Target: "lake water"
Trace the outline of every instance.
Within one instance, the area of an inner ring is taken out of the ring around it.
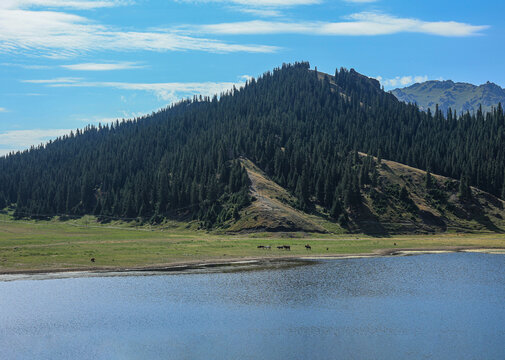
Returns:
[[[0,359],[505,359],[505,255],[453,253],[445,254],[318,261],[311,265],[279,269],[235,272],[142,276],[100,277],[0,282]]]

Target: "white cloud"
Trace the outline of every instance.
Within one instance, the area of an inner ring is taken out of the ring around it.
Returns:
[[[218,3],[226,5],[233,10],[252,15],[262,17],[280,17],[284,15],[281,9],[285,9],[297,6],[318,4],[323,2],[323,0],[260,0],[256,1],[250,0],[179,0],[180,2],[193,3]]]
[[[469,36],[479,34],[489,26],[479,26],[451,21],[445,22],[430,22],[408,18],[400,18],[380,13],[368,12],[363,12],[350,15],[343,22],[291,22],[255,20],[251,21],[213,24],[197,26],[188,29],[189,32],[194,32],[225,35],[264,34],[295,34],[341,36],[365,36],[384,35],[407,32],[414,33],[420,33],[443,36]]]
[[[343,0],[350,3],[370,3],[375,2],[378,0]]]
[[[0,112],[7,112],[7,109],[6,109],[2,107],[0,107]]]
[[[9,9],[13,9],[37,7],[62,8],[69,8],[86,10],[100,8],[120,6],[132,3],[132,1],[110,0],[2,0],[0,8]]]
[[[232,7],[232,9],[234,9],[243,13],[249,14],[261,17],[279,17],[284,15],[279,11],[280,10],[270,8],[268,9],[263,9],[244,7]]]
[[[176,30],[158,31],[125,31],[111,26],[99,24],[79,15],[56,11],[39,11],[27,10],[20,7],[8,8],[1,6],[0,11],[0,53],[28,53],[51,58],[61,58],[75,56],[87,52],[104,50],[115,51],[130,51],[141,50],[162,52],[167,51],[182,51],[191,50],[222,53],[235,52],[245,52],[262,53],[275,52],[278,48],[271,46],[234,44],[212,39],[188,36]]]
[[[47,69],[51,68],[49,67],[51,66],[30,64],[15,63],[0,63],[1,66],[18,67],[25,69],[34,70]]]
[[[132,111],[122,111],[116,116],[84,116],[76,117],[76,120],[83,123],[96,125],[100,124],[104,125],[114,123],[117,121],[121,122],[125,120],[139,118],[151,113],[151,110],[147,110],[143,112],[141,111],[130,112]]]
[[[28,130],[14,130],[0,133],[0,156],[5,155],[13,151],[18,151],[26,149],[33,145],[38,145],[46,142],[50,140],[70,133],[71,129],[32,129]]]
[[[428,81],[428,76],[426,75],[421,76],[417,75],[417,76],[408,75],[406,76],[398,76],[394,78],[389,79],[385,79],[380,76],[376,77],[376,78],[383,86],[387,88],[404,87],[415,83],[419,83],[423,82]]]
[[[143,91],[154,93],[160,99],[171,103],[187,97],[195,95],[209,96],[218,95],[234,87],[239,88],[243,86],[247,80],[252,78],[247,75],[242,75],[239,82],[195,82],[181,83],[177,82],[165,83],[137,83],[115,82],[92,82],[80,81],[74,78],[67,78],[40,80],[23,80],[23,82],[31,83],[44,84],[51,87],[100,87],[113,88],[122,90]]]
[[[101,71],[120,70],[141,68],[144,67],[132,62],[118,62],[116,63],[84,63],[65,65],[60,66],[70,70],[87,71]]]
[[[27,83],[42,84],[64,84],[75,83],[81,80],[82,78],[62,77],[61,78],[47,79],[41,79],[27,80],[23,80],[21,81]]]
[[[182,2],[199,3],[222,3],[227,4],[231,3],[234,4],[250,6],[255,7],[289,7],[303,5],[309,5],[318,4],[322,2],[322,0],[179,0]]]

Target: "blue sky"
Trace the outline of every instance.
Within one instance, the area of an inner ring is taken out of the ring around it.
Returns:
[[[27,148],[84,126],[147,114],[181,98],[198,94],[211,95],[241,84],[249,77],[256,77],[284,62],[309,61],[321,71],[333,73],[336,67],[343,66],[380,79],[387,90],[430,79],[448,79],[480,84],[490,80],[504,87],[505,23],[502,18],[505,8],[503,0],[463,1],[346,0],[29,0],[0,0],[0,155]]]

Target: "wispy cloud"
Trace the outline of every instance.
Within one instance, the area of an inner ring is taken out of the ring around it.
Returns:
[[[31,64],[13,63],[0,63],[0,66],[2,66],[17,67],[30,70],[36,70],[47,69],[51,68],[50,66],[42,65]]]
[[[350,15],[343,22],[291,22],[255,20],[251,21],[213,24],[197,26],[188,29],[189,33],[194,32],[210,34],[231,35],[264,34],[296,34],[338,36],[367,36],[386,35],[400,33],[419,33],[452,37],[477,35],[489,27],[485,25],[474,25],[452,21],[442,21],[432,22],[409,18],[401,18],[381,13],[371,12],[363,12]]]
[[[283,10],[298,6],[319,4],[323,2],[323,0],[275,0],[271,1],[267,0],[260,0],[256,1],[250,0],[179,0],[179,2],[194,3],[216,3],[226,5],[230,9],[255,16],[264,17],[280,17],[285,15]]]
[[[70,133],[71,129],[31,129],[29,130],[14,130],[0,133],[0,156],[5,155],[13,151],[20,151],[28,148],[33,145],[43,144],[50,140]]]
[[[35,80],[23,80],[23,82],[41,84],[52,87],[98,87],[113,88],[122,90],[143,91],[154,93],[160,99],[169,102],[174,102],[184,98],[193,96],[194,95],[211,96],[222,93],[235,87],[238,88],[242,87],[251,77],[247,75],[240,77],[240,81],[234,82],[194,82],[182,83],[178,82],[160,83],[138,83],[116,82],[89,82],[74,78],[66,78]]]
[[[117,62],[115,63],[84,63],[65,65],[60,66],[70,70],[87,71],[104,71],[119,70],[132,69],[143,68],[144,66],[131,62]]]
[[[39,79],[23,80],[21,81],[25,83],[42,84],[67,84],[76,83],[83,79],[82,78],[62,77],[58,78],[50,79]]]
[[[261,9],[256,8],[244,7],[234,6],[230,8],[232,9],[246,14],[250,14],[255,16],[264,17],[280,17],[284,15],[279,9],[270,8],[264,9],[266,8],[259,8]]]
[[[108,51],[133,51],[138,50],[163,52],[168,51],[183,51],[192,50],[218,53],[241,52],[262,53],[275,52],[278,48],[271,46],[248,44],[235,44],[213,39],[191,36],[176,30],[156,31],[124,31],[115,27],[100,24],[92,21],[85,17],[74,14],[58,11],[36,11],[23,8],[19,1],[12,1],[6,6],[3,2],[0,8],[0,53],[27,53],[52,58],[61,58],[74,56],[84,53],[103,50]],[[77,2],[82,5],[87,2]]]
[[[423,82],[428,81],[428,76],[426,75],[421,76],[419,75],[415,76],[409,75],[405,76],[398,76],[394,78],[389,79],[385,79],[380,76],[376,77],[376,78],[383,86],[387,88],[391,88],[401,86],[407,86],[415,83],[419,83]]]
[[[120,6],[133,3],[133,1],[119,0],[1,0],[0,9],[4,8],[5,9],[28,8],[35,7],[64,8],[69,8],[86,10],[100,8]]]
[[[2,107],[0,107],[0,113],[3,112],[7,112],[7,109],[6,109]]]
[[[99,125],[97,124],[102,124],[102,125],[114,123],[117,121],[121,122],[125,120],[131,119],[140,118],[151,112],[151,110],[147,111],[147,110],[143,112],[139,111],[134,112],[128,111],[122,111],[116,116],[81,116],[77,118],[77,121],[88,124]]]
[[[212,3],[233,4],[244,5],[256,7],[290,7],[302,5],[309,5],[318,4],[322,2],[322,0],[179,0],[180,2],[197,3]]]
[[[378,1],[376,0],[344,0],[345,2],[354,3],[370,3]]]

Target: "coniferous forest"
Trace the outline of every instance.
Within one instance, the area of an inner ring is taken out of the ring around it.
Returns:
[[[183,101],[145,117],[109,125],[89,126],[41,146],[0,158],[0,209],[13,205],[16,217],[39,217],[93,214],[103,218],[138,218],[154,222],[169,218],[199,219],[207,229],[239,216],[239,210],[250,204],[249,177],[238,159],[247,157],[279,184],[295,195],[300,209],[309,211],[315,204],[322,206],[335,220],[360,200],[360,187],[376,181],[375,162],[371,157],[359,158],[358,151],[461,180],[461,184],[474,186],[505,199],[505,117],[501,105],[487,113],[463,114],[420,111],[416,106],[403,103],[381,89],[379,83],[352,70],[340,69],[332,77],[310,70],[308,63],[297,63],[276,69],[248,82],[245,86],[211,98],[199,97]]]

